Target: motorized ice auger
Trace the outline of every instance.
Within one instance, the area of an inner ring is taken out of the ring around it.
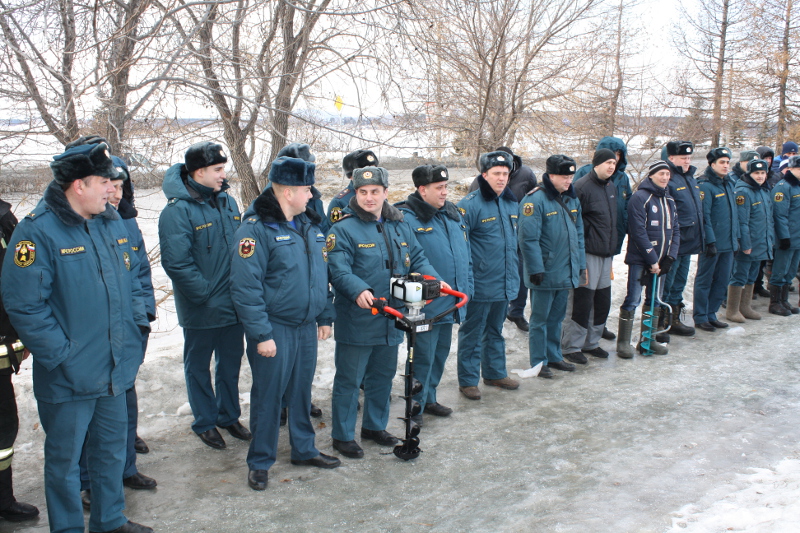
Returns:
[[[408,352],[404,377],[405,384],[403,397],[405,401],[404,416],[399,418],[405,422],[405,435],[401,442],[393,450],[397,457],[406,461],[417,458],[421,452],[419,436],[420,427],[410,419],[421,412],[422,406],[412,398],[422,390],[422,383],[414,377],[414,349],[418,333],[430,331],[432,325],[467,303],[468,299],[467,295],[451,289],[440,288],[440,282],[431,277],[412,272],[408,276],[392,277],[390,281],[390,293],[392,297],[404,302],[408,309],[407,315],[389,306],[385,298],[373,300],[373,314],[381,314],[395,321],[395,327],[406,332]],[[431,318],[427,318],[422,311],[423,307],[433,299],[443,295],[450,295],[459,299],[457,303],[447,310]]]
[[[644,316],[641,344],[643,355],[649,356],[654,354],[652,343],[658,334],[669,331],[671,323],[672,311],[672,307],[661,299],[663,286],[659,282],[659,274],[653,274],[652,292],[651,305],[649,311],[643,309]],[[656,311],[661,307],[667,307],[667,317],[671,317],[666,322],[665,330],[657,330],[660,311]]]

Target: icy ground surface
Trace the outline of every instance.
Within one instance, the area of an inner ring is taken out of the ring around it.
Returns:
[[[140,434],[149,443],[151,454],[137,456],[140,471],[159,480],[157,491],[126,491],[128,517],[162,532],[359,531],[402,532],[438,531],[571,532],[777,532],[800,531],[800,449],[799,318],[767,316],[763,298],[754,305],[765,318],[733,330],[689,338],[673,337],[670,355],[621,361],[613,353],[614,343],[601,341],[612,354],[608,360],[594,359],[571,374],[557,372],[554,380],[525,378],[516,392],[482,387],[483,400],[470,402],[457,391],[455,340],[439,395],[440,402],[456,409],[446,420],[427,416],[421,436],[423,453],[416,461],[403,462],[373,443],[364,443],[364,460],[343,459],[342,467],[330,471],[290,465],[288,433],[282,431],[279,456],[265,493],[250,490],[246,483],[246,444],[226,435],[228,450],[216,451],[203,445],[192,432],[182,370],[182,336],[170,299],[161,304],[147,356],[138,378]],[[31,388],[29,361],[15,381],[21,422],[14,463],[16,497],[38,506],[43,513],[37,522],[19,525],[0,522],[3,532],[43,532],[48,530],[43,485],[43,437]],[[316,421],[318,449],[330,455],[330,398],[334,370],[332,341],[321,342],[313,398],[324,409],[323,419]],[[139,191],[140,220],[151,255],[157,254],[157,215],[165,201],[158,191]],[[528,369],[527,336],[506,321],[508,369]],[[623,296],[626,270],[619,256],[615,261],[614,304],[609,325],[616,332],[617,310]],[[242,422],[248,425],[250,373],[245,360],[241,374]],[[157,300],[169,288],[162,269],[154,271]],[[392,403],[393,415],[400,415],[402,383],[396,377]],[[18,199],[17,215],[25,215],[33,199]],[[388,429],[399,436],[402,425],[393,418]]]

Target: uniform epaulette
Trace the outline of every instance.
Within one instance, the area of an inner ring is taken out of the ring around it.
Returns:
[[[24,217],[30,219],[35,219],[43,214],[48,211],[47,205],[41,204],[35,207]]]
[[[175,198],[171,198],[168,202],[168,205],[172,205],[176,203],[181,199],[177,197],[173,197]]]
[[[539,186],[536,186],[536,187],[527,193],[526,192],[526,196],[531,195],[540,190],[542,190],[543,189]]]
[[[246,218],[244,222],[247,223],[255,223],[259,221],[259,218],[255,216],[250,216]]]
[[[349,188],[345,188],[334,198],[339,199],[340,199],[350,193],[350,189]]]
[[[349,214],[344,214],[339,218],[335,221],[332,223],[334,224],[338,223],[346,219],[354,217],[353,216],[353,214],[351,214],[347,213]]]

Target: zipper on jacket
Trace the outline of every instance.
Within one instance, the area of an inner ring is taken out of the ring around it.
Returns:
[[[378,232],[383,236],[389,257],[386,261],[386,267],[389,271],[391,276],[393,275],[394,263],[395,265],[393,253],[389,237],[384,230],[384,222],[378,222],[376,227]]]

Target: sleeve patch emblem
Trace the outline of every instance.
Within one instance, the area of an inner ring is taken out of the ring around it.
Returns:
[[[329,217],[332,223],[334,223],[341,219],[342,213],[342,209],[339,207],[335,207],[331,209],[330,217]]]
[[[129,253],[126,251],[127,252],[123,252],[123,260],[126,268],[129,272],[131,269],[131,262]]]
[[[736,201],[737,205],[744,205],[745,201],[745,200],[744,196],[740,195],[738,197],[737,195]]]
[[[705,197],[705,194],[703,190],[699,191],[699,197],[701,201],[703,201]]]
[[[784,198],[784,194],[781,192],[776,192],[774,196],[774,201],[777,202],[782,202]]]
[[[458,207],[458,211],[460,212],[462,216],[465,216],[466,214],[466,210],[464,208],[460,207]]]
[[[19,241],[15,247],[14,259],[14,263],[18,266],[23,268],[29,266],[35,262],[35,253],[36,245],[31,241]]]
[[[405,254],[404,263],[404,264],[406,268],[410,268],[410,262],[411,264],[410,255],[408,252]]]
[[[241,257],[246,259],[253,256],[255,251],[256,244],[256,240],[253,238],[244,238],[240,240],[238,247],[238,252]]]
[[[326,240],[325,250],[328,252],[332,251],[335,247],[336,243],[336,238],[335,234],[329,234]]]

